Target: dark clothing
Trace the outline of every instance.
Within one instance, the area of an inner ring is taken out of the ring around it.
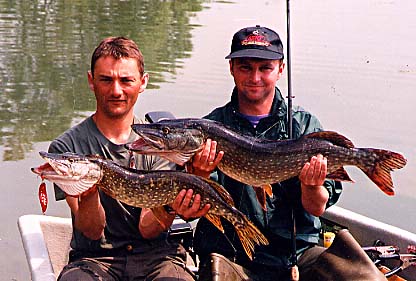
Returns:
[[[74,227],[71,243],[71,259],[76,260],[84,258],[93,258],[97,264],[101,257],[122,257],[127,258],[132,255],[149,260],[149,262],[164,261],[159,259],[153,261],[153,252],[157,250],[155,245],[163,245],[162,255],[181,261],[184,268],[184,248],[176,243],[167,243],[167,232],[163,232],[160,236],[150,241],[143,238],[140,233],[138,226],[141,212],[141,208],[133,207],[112,198],[99,189],[100,201],[105,211],[106,223],[103,236],[98,240],[90,240]],[[123,166],[146,170],[173,169],[176,165],[158,157],[141,155],[130,152],[122,145],[114,144],[101,134],[91,116],[90,117],[79,124],[71,128],[53,141],[49,148],[49,152],[57,153],[72,152],[87,155],[98,155],[111,160]],[[64,193],[55,185],[55,195],[57,200],[65,198]],[[129,138],[129,142],[133,141],[138,137],[133,131]],[[189,274],[183,274],[189,278],[182,280],[192,280]]]
[[[296,220],[298,254],[317,244],[319,239],[319,234],[321,226],[319,218],[312,215],[305,211],[301,203],[301,192],[299,178],[294,178],[272,185],[273,197],[267,199],[267,212],[264,212],[257,199],[255,192],[251,186],[238,182],[217,170],[217,181],[226,188],[233,198],[236,207],[246,215],[260,230],[268,239],[270,244],[266,246],[256,246],[253,261],[248,259],[234,230],[233,226],[223,220],[226,236],[221,233],[204,218],[199,221],[195,232],[194,247],[202,262],[206,262],[210,253],[215,252],[223,255],[232,260],[236,257],[236,262],[248,269],[264,274],[268,270],[286,270],[290,264],[289,259],[291,255],[291,232],[292,228],[291,211],[293,206],[295,212]],[[218,121],[244,134],[272,140],[282,140],[288,138],[287,120],[287,107],[279,90],[276,87],[275,96],[270,114],[271,115],[260,120],[257,126],[253,127],[251,123],[238,112],[237,90],[234,89],[231,101],[224,106],[216,109],[204,118]],[[293,138],[297,139],[303,135],[322,130],[321,125],[317,118],[297,106],[293,111]],[[325,186],[329,193],[328,207],[337,201],[342,190],[341,183],[332,181],[326,181]],[[227,238],[233,243],[232,247]]]
[[[233,262],[223,256],[213,252],[210,256],[210,262],[203,264],[201,263],[199,267],[199,281],[209,281],[214,280],[214,275],[217,280],[228,280],[241,281],[245,280],[256,281],[281,281],[292,280],[290,272],[286,270],[276,269],[268,267],[265,268],[259,265],[253,270],[248,270],[240,265]],[[300,268],[308,268],[317,261],[318,257],[325,251],[325,248],[319,246],[308,249],[300,258],[297,263]],[[303,281],[306,276],[301,273],[302,279]],[[316,279],[313,281],[320,280],[321,279]]]
[[[64,268],[57,280],[66,281],[80,280],[84,281],[93,280],[104,280],[108,281],[113,280],[190,280],[193,275],[185,266],[183,261],[185,258],[185,250],[177,245],[172,244],[167,241],[161,241],[157,242],[149,242],[148,247],[137,252],[133,249],[131,253],[123,252],[119,250],[117,254],[109,256],[85,257],[80,257],[70,256],[70,263]]]

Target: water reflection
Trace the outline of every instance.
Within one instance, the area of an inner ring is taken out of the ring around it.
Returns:
[[[149,88],[158,88],[158,83],[174,79],[176,70],[181,67],[181,61],[190,55],[192,48],[190,19],[203,9],[203,1],[192,0],[170,1],[157,0],[127,1],[110,0],[104,1],[61,1],[12,1],[0,0],[0,145],[4,148],[3,161],[23,159],[26,152],[31,150],[33,143],[51,140],[70,126],[72,122],[86,112],[95,110],[94,98],[87,85],[86,76],[92,51],[101,39],[108,36],[122,35],[129,37],[138,43],[145,57],[146,71],[150,73],[152,78]]]

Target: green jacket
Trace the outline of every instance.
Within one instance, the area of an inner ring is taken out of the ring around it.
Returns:
[[[297,236],[297,248],[299,253],[318,243],[321,224],[319,218],[308,213],[302,208],[300,193],[300,183],[297,177],[280,183],[273,184],[273,198],[267,198],[267,212],[264,212],[257,199],[255,192],[251,186],[236,181],[217,170],[217,181],[225,187],[233,197],[236,207],[246,215],[262,232],[268,239],[270,243],[268,246],[256,246],[253,262],[247,259],[234,229],[228,222],[222,221],[226,232],[226,236],[221,233],[203,218],[199,221],[196,230],[194,242],[195,250],[203,262],[211,252],[216,252],[231,258],[236,257],[236,262],[248,268],[252,268],[258,265],[275,268],[286,268],[289,264],[289,260],[291,253],[291,234],[292,228],[291,211],[293,206],[295,211]],[[288,139],[287,120],[287,105],[277,87],[270,116],[261,119],[255,129],[248,120],[239,114],[236,88],[233,92],[231,101],[224,106],[216,109],[203,118],[215,120],[223,123],[243,133],[268,139],[275,140]],[[293,112],[293,138],[297,139],[303,135],[322,130],[322,126],[317,118],[299,107],[294,107]],[[340,182],[326,181],[325,185],[330,195],[327,207],[335,203],[338,199],[342,190]]]

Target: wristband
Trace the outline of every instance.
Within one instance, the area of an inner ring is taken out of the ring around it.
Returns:
[[[163,205],[164,210],[169,214],[172,215],[176,214],[176,212],[173,208],[168,205]]]

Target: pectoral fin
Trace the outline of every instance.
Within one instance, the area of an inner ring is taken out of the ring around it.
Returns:
[[[267,210],[266,203],[266,195],[267,195],[272,198],[273,194],[271,185],[265,185],[261,187],[252,186],[256,194],[257,199],[260,205],[265,212]]]
[[[269,197],[273,197],[273,195],[272,186],[269,184],[265,185],[261,187],[265,190],[265,192]]]

